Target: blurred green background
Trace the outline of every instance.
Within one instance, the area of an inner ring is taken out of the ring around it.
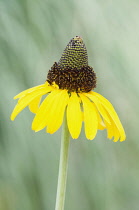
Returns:
[[[60,141],[61,129],[53,135],[46,134],[45,130],[35,133],[31,129],[31,123],[34,116],[27,108],[23,110],[14,122],[10,122],[10,115],[16,103],[12,98],[18,93],[25,89],[44,83],[48,71],[55,61],[58,61],[64,48],[65,48],[70,39],[76,35],[82,36],[88,50],[89,60],[89,65],[93,66],[98,78],[97,87],[96,91],[103,95],[111,101],[119,115],[125,129],[127,136],[127,140],[121,143],[119,142],[115,143],[107,138],[106,131],[99,131],[94,141],[86,141],[83,130],[79,140],[71,140],[65,208],[65,210],[138,210],[139,206],[139,124],[139,42],[139,0],[119,0],[115,1],[105,0],[89,0],[83,1],[63,0],[0,0],[0,73],[1,77],[0,88],[0,210],[54,210],[56,193],[60,147]]]

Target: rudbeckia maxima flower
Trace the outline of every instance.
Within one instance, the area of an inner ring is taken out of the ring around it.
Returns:
[[[51,68],[48,73],[46,82],[43,84],[26,90],[20,93],[13,98],[15,99],[19,99],[17,104],[14,109],[11,116],[11,120],[14,120],[17,115],[27,106],[28,106],[31,112],[35,113],[34,119],[32,123],[32,129],[37,132],[41,130],[46,127],[46,132],[52,134],[58,130],[61,126],[64,118],[65,113],[67,118],[67,123],[69,131],[73,139],[77,139],[81,133],[82,124],[84,124],[84,127],[86,138],[90,140],[94,139],[97,133],[97,130],[107,130],[107,137],[114,140],[115,142],[119,140],[124,141],[126,137],[123,127],[115,110],[112,105],[108,100],[98,93],[92,91],[96,86],[96,75],[92,67],[88,66],[88,60],[87,51],[85,46],[81,37],[77,36],[71,40],[65,49],[58,63],[55,62]],[[42,99],[42,95],[47,95],[43,101]]]

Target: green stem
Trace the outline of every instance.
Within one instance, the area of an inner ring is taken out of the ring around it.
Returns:
[[[64,120],[63,127],[61,142],[60,160],[59,169],[58,183],[57,190],[56,203],[55,210],[64,210],[65,193],[66,189],[67,172],[68,164],[68,155],[70,140],[70,136],[69,131],[67,126],[66,115]]]

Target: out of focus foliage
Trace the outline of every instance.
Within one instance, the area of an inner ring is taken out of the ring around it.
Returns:
[[[118,113],[125,128],[127,136],[127,140],[122,143],[114,143],[106,138],[106,131],[100,131],[94,141],[85,140],[84,131],[78,140],[71,140],[67,188],[65,210],[126,210],[139,210],[139,166],[138,162],[139,158],[139,131],[138,127],[139,123],[139,79],[139,9],[139,4],[138,0],[114,1],[107,0],[103,1],[92,0],[80,1],[66,0],[68,1],[44,0],[0,0],[0,76],[1,80],[0,85],[0,210],[49,210],[54,209],[55,203],[60,146],[60,139],[61,129],[53,135],[47,134],[43,130],[35,134],[31,129],[31,122],[34,116],[27,108],[20,114],[14,122],[10,121],[9,117],[16,103],[13,99],[13,96],[27,88],[44,83],[48,71],[55,61],[58,61],[63,50],[71,38],[77,35],[82,36],[88,50],[89,58],[89,65],[93,66],[98,78],[97,87],[96,91],[102,94],[112,102]]]

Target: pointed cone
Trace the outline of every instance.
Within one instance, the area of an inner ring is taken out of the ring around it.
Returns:
[[[76,37],[72,38],[66,47],[58,63],[58,67],[59,65],[61,69],[62,67],[63,69],[67,67],[80,69],[81,68],[84,66],[88,66],[88,59],[87,50],[84,43],[83,42],[82,38],[78,36],[74,36]]]

